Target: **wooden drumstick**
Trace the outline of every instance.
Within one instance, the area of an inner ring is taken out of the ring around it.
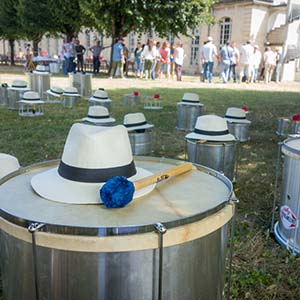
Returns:
[[[177,176],[192,170],[193,166],[192,163],[184,163],[169,169],[133,182],[129,181],[126,177],[120,176],[115,177],[110,179],[104,184],[100,190],[100,196],[105,206],[109,208],[116,208],[123,207],[129,203],[133,198],[134,192],[145,187],[152,185],[165,180],[172,177]]]

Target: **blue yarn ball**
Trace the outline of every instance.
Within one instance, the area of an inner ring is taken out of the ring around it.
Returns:
[[[126,206],[133,198],[134,191],[134,187],[133,183],[123,176],[117,176],[110,179],[104,184],[100,190],[100,196],[104,204],[107,208],[120,208]]]

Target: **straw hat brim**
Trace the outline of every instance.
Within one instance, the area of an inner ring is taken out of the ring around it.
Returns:
[[[231,134],[222,135],[216,136],[212,136],[204,135],[193,132],[191,133],[186,135],[185,138],[188,139],[201,140],[214,141],[218,142],[227,141],[234,141],[236,140],[234,136]]]
[[[154,125],[152,124],[147,124],[149,123],[142,125],[141,126],[131,127],[127,127],[124,125],[128,131],[140,130],[145,129],[149,129],[154,127]]]
[[[234,119],[227,117],[224,118],[227,122],[232,123],[238,123],[249,124],[252,122],[246,119]]]
[[[18,103],[31,104],[44,104],[44,101],[40,100],[26,100],[22,99],[24,100],[17,101]]]
[[[82,96],[78,93],[74,94],[76,93],[72,94],[74,93],[69,93],[65,92],[64,91],[63,96],[71,96],[78,97]]]
[[[26,87],[27,88],[21,87],[23,88],[15,87],[8,87],[8,90],[12,90],[23,91],[30,91],[30,88]]]
[[[74,181],[69,180],[62,177],[58,174],[58,167],[56,167],[36,175],[31,179],[31,185],[34,190],[38,194],[42,197],[53,201],[72,204],[99,204],[103,202],[100,199],[100,194],[99,190],[105,183],[86,183]],[[138,180],[153,174],[151,172],[142,168],[136,167],[137,173],[133,176],[127,179],[133,181]],[[133,199],[141,197],[151,192],[155,188],[155,184],[146,187],[135,192],[134,193]]]
[[[99,103],[106,102],[112,102],[112,100],[108,98],[106,99],[100,99],[92,97],[91,98],[90,96],[89,101],[101,102]]]
[[[176,104],[183,105],[190,105],[199,106],[203,106],[203,104],[199,102],[193,102],[195,103],[189,102],[179,102]]]
[[[62,97],[63,95],[64,94],[59,94],[55,93],[50,90],[47,90],[46,93],[53,96],[58,97]]]
[[[34,74],[43,75],[48,75],[51,73],[47,71],[46,72],[44,71],[40,72],[42,71],[38,71],[34,70],[33,72]]]
[[[96,124],[100,124],[104,123],[102,124],[108,123],[112,123],[116,121],[115,119],[110,117],[111,118],[101,119],[95,119],[87,117],[84,118],[80,121],[84,121]]]

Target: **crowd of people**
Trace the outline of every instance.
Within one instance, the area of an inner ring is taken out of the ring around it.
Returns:
[[[261,79],[263,79],[265,83],[269,83],[272,78],[274,70],[275,72],[275,81],[279,83],[282,64],[280,49],[275,47],[274,52],[271,47],[267,46],[263,54],[261,52],[258,45],[252,45],[251,41],[248,41],[238,49],[234,41],[229,41],[222,47],[218,53],[216,46],[214,45],[212,37],[209,37],[201,49],[200,54],[200,58],[202,66],[201,74],[203,82],[212,82],[213,71],[214,63],[217,62],[220,68],[220,73],[223,83],[226,83],[232,80],[234,82],[240,82],[253,83],[257,82]]]

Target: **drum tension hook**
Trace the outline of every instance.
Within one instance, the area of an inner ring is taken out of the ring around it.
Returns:
[[[42,223],[32,223],[28,226],[28,230],[31,234],[32,233],[40,229],[46,225]]]

